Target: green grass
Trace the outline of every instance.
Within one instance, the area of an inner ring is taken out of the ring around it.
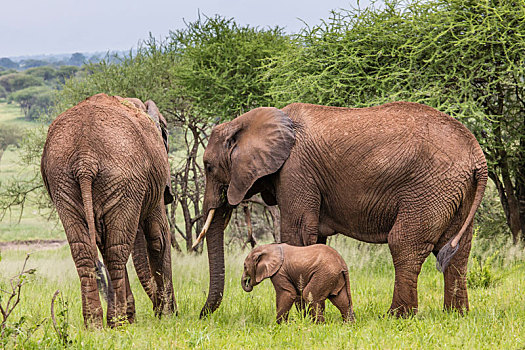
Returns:
[[[23,299],[12,320],[26,315],[29,324],[49,317],[50,301],[55,290],[60,289],[69,306],[69,335],[72,341],[70,348],[150,349],[179,348],[225,349],[305,349],[309,348],[322,349],[358,348],[369,349],[446,349],[450,348],[481,349],[516,349],[525,347],[525,264],[522,256],[504,255],[492,272],[501,277],[494,286],[469,290],[471,311],[465,316],[442,311],[443,277],[434,267],[435,260],[432,256],[424,265],[419,281],[419,314],[411,319],[396,319],[384,316],[390,304],[393,288],[393,269],[387,247],[362,244],[342,237],[333,242],[349,265],[356,322],[352,324],[343,324],[337,309],[327,301],[326,324],[316,325],[293,310],[289,324],[275,325],[275,294],[270,281],[266,280],[251,293],[245,293],[240,286],[242,262],[247,252],[234,249],[226,253],[226,288],[222,305],[209,319],[199,320],[198,315],[205,300],[208,286],[207,256],[173,256],[173,276],[179,315],[160,319],[154,317],[151,306],[134,273],[130,271],[132,287],[137,303],[137,319],[135,324],[127,325],[115,330],[106,329],[95,331],[85,330],[82,319],[79,281],[67,247],[51,251],[36,252],[31,256],[29,267],[37,268],[36,274],[23,289]],[[46,320],[42,326],[25,344],[25,348],[60,348],[50,321]],[[25,256],[24,251],[4,251],[0,265],[1,280],[16,273],[22,264]]]
[[[0,241],[22,240],[35,239],[66,239],[61,224],[54,220],[48,221],[43,219],[33,202],[37,199],[32,195],[20,216],[21,208],[16,206],[10,211],[8,211],[4,217],[0,217]],[[29,178],[33,176],[39,176],[38,169],[34,169],[28,170],[20,164],[20,150],[11,146],[5,152],[0,161],[0,186],[6,186],[12,179]],[[20,128],[29,129],[41,127],[40,123],[25,121],[18,105],[12,104],[0,103],[0,124],[10,124],[19,126]]]
[[[15,103],[8,104],[5,102],[0,102],[0,123],[3,124],[15,125],[24,128],[33,127],[37,124],[35,122],[27,121],[24,117],[19,105]]]

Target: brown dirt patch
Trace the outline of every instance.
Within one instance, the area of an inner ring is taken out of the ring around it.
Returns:
[[[67,244],[67,240],[41,240],[37,239],[35,240],[18,240],[6,242],[0,242],[0,250],[29,250],[33,251],[55,249],[61,247],[66,244]]]

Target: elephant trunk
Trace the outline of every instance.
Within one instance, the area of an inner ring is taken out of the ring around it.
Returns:
[[[246,274],[244,271],[241,280],[241,285],[244,291],[247,292],[251,292],[253,289],[253,287],[250,282],[250,277],[246,275]]]
[[[201,318],[206,316],[214,311],[219,307],[222,300],[224,289],[225,268],[224,261],[224,249],[223,242],[226,217],[230,215],[231,209],[227,209],[225,205],[216,209],[213,219],[209,227],[206,237],[209,265],[210,278],[209,285],[209,293],[205,304],[201,311],[200,316]]]

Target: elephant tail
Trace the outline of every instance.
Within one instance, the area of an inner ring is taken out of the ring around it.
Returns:
[[[111,280],[104,264],[98,260],[98,254],[96,242],[96,230],[94,216],[92,193],[92,187],[93,177],[88,175],[80,175],[78,180],[79,182],[83,205],[85,218],[88,225],[89,241],[89,246],[91,249],[92,257],[95,262],[95,270],[97,282],[97,285],[107,302],[112,290]],[[105,273],[106,277],[103,277]]]
[[[476,190],[474,199],[467,217],[458,233],[452,239],[447,242],[447,244],[440,249],[437,255],[436,267],[440,272],[444,272],[452,258],[459,249],[459,241],[473,220],[476,212],[481,203],[487,182],[488,172],[486,162],[484,162],[475,170],[474,177],[477,184],[476,186]]]
[[[107,303],[110,295],[112,295],[113,290],[111,280],[107,269],[105,265],[101,261],[97,259],[96,262],[96,270],[97,286],[99,291],[102,295]]]

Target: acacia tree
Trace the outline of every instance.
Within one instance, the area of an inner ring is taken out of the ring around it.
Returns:
[[[459,119],[471,129],[482,146],[490,167],[489,176],[496,185],[507,222],[515,242],[523,237],[525,221],[525,89],[525,3],[508,0],[439,0],[403,2],[387,0],[382,6],[333,12],[331,18],[320,26],[305,29],[298,38],[296,55],[282,55],[272,62],[268,76],[273,82],[270,90],[277,106],[299,101],[337,106],[363,107],[396,100],[406,100],[428,104],[450,114]]]
[[[172,32],[166,39],[160,41],[151,37],[140,45],[136,53],[131,52],[123,57],[116,63],[114,58],[86,66],[85,75],[68,81],[60,92],[58,110],[62,111],[87,97],[100,92],[128,97],[154,100],[172,128],[170,148],[172,183],[175,193],[175,204],[170,206],[168,214],[173,232],[178,232],[186,242],[186,249],[190,250],[195,236],[203,225],[200,204],[203,193],[204,174],[201,164],[201,156],[212,126],[218,122],[231,119],[249,109],[271,103],[266,91],[270,81],[262,78],[264,72],[261,68],[267,60],[288,47],[290,40],[279,28],[261,29],[238,25],[231,19],[216,16],[199,18],[196,22],[189,23],[185,29]],[[182,223],[177,221],[177,209],[182,213]]]

